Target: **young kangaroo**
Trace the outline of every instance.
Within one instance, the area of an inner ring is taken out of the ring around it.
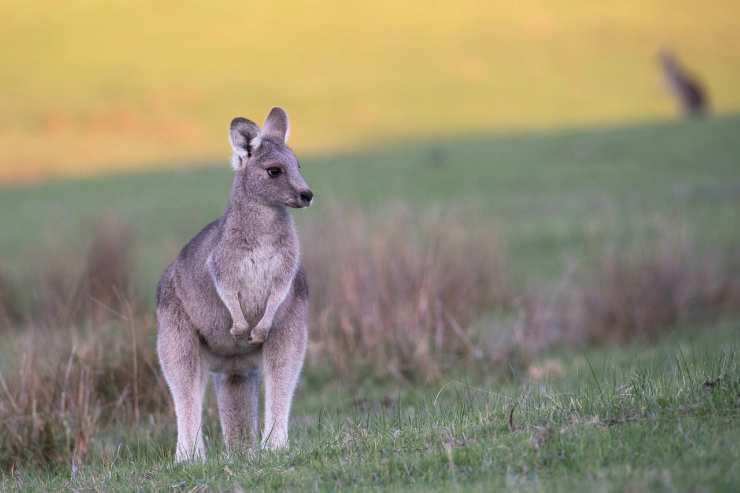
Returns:
[[[307,340],[308,289],[301,263],[297,233],[287,207],[300,208],[309,206],[314,196],[299,171],[300,166],[294,154],[286,145],[289,128],[287,114],[280,108],[272,108],[262,129],[250,120],[239,118],[232,119],[229,135],[233,150],[232,163],[235,173],[227,207],[222,217],[209,224],[184,247],[176,259],[163,273],[157,290],[158,352],[161,366],[174,402],[177,419],[177,461],[204,459],[205,453],[201,430],[202,405],[208,374],[212,375],[226,450],[234,450],[242,445],[255,446],[258,440],[258,398],[262,375],[265,382],[264,425],[261,445],[270,449],[287,447],[289,414],[294,391],[303,364]]]

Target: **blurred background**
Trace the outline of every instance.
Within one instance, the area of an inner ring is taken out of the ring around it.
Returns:
[[[270,104],[288,107],[294,127],[292,145],[301,152],[347,149],[422,136],[447,136],[467,133],[666,119],[674,114],[673,104],[660,83],[655,57],[661,47],[673,50],[706,81],[715,111],[726,115],[740,108],[740,38],[735,21],[736,1],[722,0],[715,2],[650,0],[607,5],[575,0],[504,2],[461,1],[452,8],[443,2],[363,2],[351,5],[339,1],[223,2],[205,9],[200,2],[73,1],[61,8],[54,2],[4,0],[0,6],[3,25],[0,41],[6,47],[0,74],[0,106],[2,110],[0,176],[5,182],[65,175],[77,175],[206,160],[224,161],[226,123],[236,114],[261,115]]]
[[[736,342],[740,309],[740,38],[737,1],[649,0],[603,3],[580,0],[417,2],[234,2],[44,1],[0,1],[2,60],[0,67],[0,314],[2,376],[0,464],[5,468],[86,461],[103,432],[147,418],[152,436],[167,448],[174,435],[172,412],[154,355],[154,289],[160,274],[186,241],[224,210],[230,183],[227,124],[237,114],[261,122],[272,105],[284,106],[291,119],[291,145],[302,161],[304,174],[316,194],[316,207],[296,212],[312,291],[312,339],[303,386],[314,390],[301,410],[360,392],[382,394],[383,385],[421,386],[450,375],[507,381],[566,371],[563,359],[542,365],[543,354],[658,340],[685,331],[715,336],[718,324]]]

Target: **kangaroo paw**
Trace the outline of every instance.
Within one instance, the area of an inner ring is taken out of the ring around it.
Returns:
[[[264,343],[267,335],[267,331],[256,326],[250,333],[247,339],[248,342],[252,344],[260,344]]]
[[[237,336],[241,336],[245,334],[250,330],[247,326],[241,326],[233,325],[230,330],[231,335],[236,337]]]

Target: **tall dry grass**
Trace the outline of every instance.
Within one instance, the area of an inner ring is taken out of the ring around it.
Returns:
[[[740,267],[737,255],[710,253],[670,230],[658,240],[644,241],[638,248],[614,246],[587,265],[574,265],[559,283],[516,289],[507,271],[507,258],[495,233],[469,214],[421,215],[398,208],[381,216],[343,210],[307,227],[303,239],[312,300],[311,340],[307,369],[326,368],[340,377],[358,379],[373,375],[410,381],[439,379],[448,369],[508,366],[515,359],[526,361],[557,345],[578,346],[654,339],[678,325],[740,313]],[[4,320],[15,328],[5,328],[0,383],[0,467],[8,469],[27,464],[83,463],[98,432],[114,423],[132,426],[148,415],[171,413],[169,396],[158,368],[153,345],[153,306],[141,300],[131,273],[136,261],[132,229],[109,217],[92,226],[87,249],[80,254],[38,256],[50,260],[20,284],[0,283]],[[14,294],[29,286],[36,296],[22,304]]]
[[[7,275],[0,271],[0,328],[18,323],[21,317],[21,312],[18,300],[13,285],[8,278]]]
[[[0,374],[0,434],[3,438],[0,448],[0,465],[7,470],[19,464],[78,463],[86,458],[91,438],[99,431],[99,426],[114,423],[138,423],[145,414],[167,412],[169,405],[167,391],[158,369],[147,332],[152,330],[151,324],[134,326],[124,322],[109,321],[103,326],[59,328],[54,330],[28,328],[26,333],[4,349],[18,355],[14,371]]]
[[[568,347],[590,345],[620,344],[636,341],[651,342],[680,326],[705,325],[726,316],[737,316],[740,312],[740,252],[700,249],[681,229],[666,229],[657,238],[632,247],[611,247],[588,265],[571,268],[557,285],[544,288],[535,287],[520,298],[515,344],[517,351],[533,355],[555,346]]]
[[[151,316],[134,292],[131,274],[133,265],[131,229],[114,219],[106,218],[92,225],[89,244],[81,255],[39,255],[48,263],[36,266],[38,271],[29,274],[33,297],[22,306],[14,296],[15,303],[4,310],[18,315],[6,318],[3,355],[11,370],[0,375],[0,466],[10,470],[18,464],[80,463],[85,458],[92,438],[101,424],[115,421],[136,422],[144,412],[162,412],[168,408],[167,394],[150,343],[154,324]]]
[[[132,228],[115,217],[107,216],[89,224],[89,241],[81,253],[74,250],[66,250],[64,246],[55,246],[56,251],[39,253],[36,257],[46,260],[36,265],[32,276],[32,290],[35,294],[27,314],[33,325],[62,326],[87,322],[99,325],[114,316],[120,317],[120,311],[129,304],[136,304],[140,310],[141,301],[135,292],[132,274],[136,260],[133,256],[133,235]]]
[[[365,368],[379,375],[388,375],[407,380],[418,378],[430,380],[441,376],[446,367],[457,366],[484,358],[478,343],[480,334],[472,330],[472,324],[486,311],[507,305],[510,301],[504,253],[496,235],[489,230],[479,228],[466,216],[421,217],[401,209],[378,219],[356,211],[344,211],[309,229],[306,241],[306,267],[311,281],[314,312],[310,358],[315,361],[329,363],[333,370],[345,376],[357,373],[357,368]]]

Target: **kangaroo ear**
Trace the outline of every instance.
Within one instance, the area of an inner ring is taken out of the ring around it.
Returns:
[[[265,120],[264,127],[261,133],[266,136],[278,138],[283,142],[287,142],[289,135],[289,126],[288,117],[285,111],[279,107],[273,107]]]
[[[236,117],[231,121],[229,135],[231,145],[233,150],[232,159],[232,167],[236,170],[243,168],[246,163],[246,158],[252,155],[260,143],[260,130],[257,124],[243,117]]]

